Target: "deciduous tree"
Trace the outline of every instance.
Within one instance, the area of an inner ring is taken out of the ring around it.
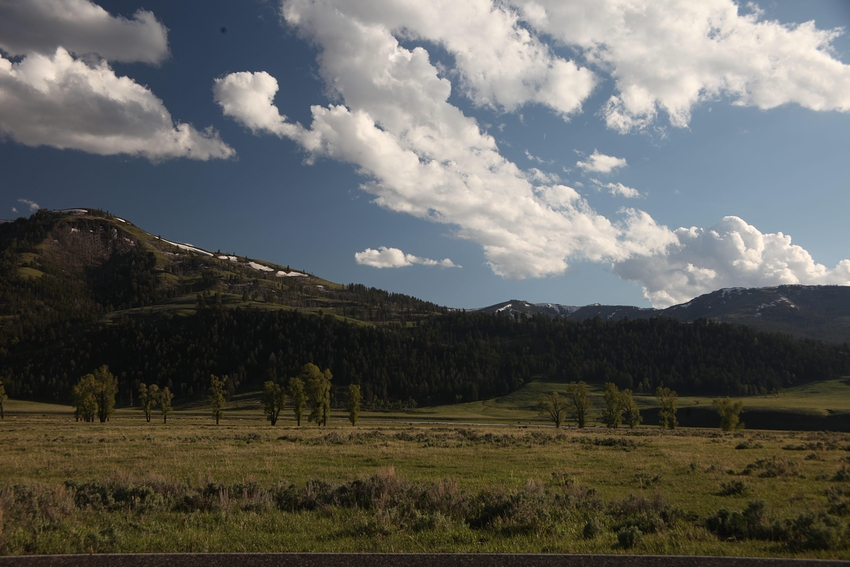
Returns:
[[[286,392],[281,386],[272,381],[266,381],[264,385],[262,398],[264,410],[267,419],[273,427],[276,423],[286,401]]]
[[[138,392],[140,406],[144,413],[147,422],[151,422],[152,411],[158,402],[159,388],[155,383],[148,387],[145,383],[139,383]]]
[[[728,397],[724,398],[715,398],[712,403],[718,412],[721,418],[720,428],[724,431],[731,431],[735,429],[743,428],[744,424],[740,420],[740,414],[743,409],[743,401],[734,401]]]
[[[96,417],[98,409],[97,400],[94,393],[95,389],[95,379],[93,374],[86,374],[80,380],[72,389],[72,397],[75,410],[75,421],[82,420],[86,422],[92,422]]]
[[[347,391],[346,408],[349,414],[349,421],[355,426],[359,418],[362,396],[360,386],[356,384],[350,384]]]
[[[288,386],[288,393],[293,405],[293,410],[297,425],[300,426],[306,404],[306,395],[304,382],[298,377],[294,377],[290,379]]]
[[[626,422],[630,428],[634,428],[642,422],[642,417],[639,409],[633,397],[633,393],[631,389],[624,389],[621,394],[623,401]]]
[[[210,381],[210,387],[208,393],[207,401],[212,410],[212,414],[218,426],[225,405],[227,401],[227,391],[225,386],[226,376],[222,379],[212,373]]]
[[[168,415],[172,411],[172,407],[171,403],[174,396],[168,387],[165,387],[157,392],[157,402],[163,419],[163,423],[166,424]]]
[[[97,418],[102,423],[107,421],[114,411],[115,405],[115,399],[118,389],[117,378],[109,372],[109,368],[105,365],[100,367],[90,374],[84,375],[72,390],[73,401],[75,408],[75,417],[77,421],[81,419],[87,422],[92,422]]]
[[[98,406],[97,413],[100,423],[106,422],[114,412],[115,406],[115,397],[118,391],[118,382],[116,377],[109,371],[108,366],[104,365],[95,370],[94,374],[95,384],[95,394]]]
[[[666,387],[659,387],[656,391],[656,397],[661,404],[659,415],[659,425],[663,428],[675,429],[678,424],[676,413],[676,408],[678,396],[676,392]]]
[[[588,414],[592,407],[589,389],[584,381],[572,382],[568,385],[568,397],[572,410],[573,416],[579,428],[584,428],[586,424]]]
[[[545,396],[539,400],[540,414],[552,421],[557,429],[561,426],[566,411],[569,407],[570,403],[567,398],[561,398],[557,392],[553,391],[552,393]]]
[[[606,407],[603,413],[603,420],[608,428],[618,428],[622,422],[623,416],[625,409],[625,401],[624,397],[615,384],[609,382],[605,384],[603,395]]]
[[[305,388],[307,400],[311,408],[311,412],[307,419],[310,421],[315,421],[318,425],[323,426],[327,424],[330,410],[330,398],[331,380],[332,376],[328,368],[323,373],[315,364],[309,363],[303,366],[301,372],[301,377],[305,384]]]

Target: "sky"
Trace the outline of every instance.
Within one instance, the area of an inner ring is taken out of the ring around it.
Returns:
[[[731,0],[363,0],[207,0],[202,3],[159,0],[0,0],[0,219],[27,216],[39,208],[99,207],[172,241],[289,266],[340,283],[360,283],[458,308],[477,308],[512,299],[580,306],[593,303],[666,307],[718,289],[786,284],[850,285],[850,1],[838,0],[735,2]]]

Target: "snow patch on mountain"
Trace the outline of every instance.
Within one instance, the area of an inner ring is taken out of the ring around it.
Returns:
[[[160,237],[159,238],[161,241],[172,245],[184,250],[197,253],[206,256],[213,257],[214,255],[207,251],[198,248],[192,245],[187,243],[182,243],[184,244],[169,241]]]
[[[502,307],[495,310],[496,313],[498,313],[502,312],[506,310],[512,310],[513,306],[513,304],[512,303],[508,303],[508,304]]]
[[[251,261],[250,261],[246,264],[252,268],[259,271],[269,272],[274,271],[274,269],[264,265]]]
[[[546,303],[537,303],[536,306],[538,307],[551,309],[555,311],[561,315],[567,315],[577,311],[581,308],[577,306],[570,306],[558,304]]]

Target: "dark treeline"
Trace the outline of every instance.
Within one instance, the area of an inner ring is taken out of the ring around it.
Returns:
[[[231,390],[257,389],[267,380],[285,383],[308,361],[333,372],[335,392],[342,393],[349,383],[361,384],[365,404],[380,405],[391,401],[418,405],[469,401],[506,394],[533,378],[594,383],[610,382],[637,392],[653,392],[662,383],[682,394],[733,395],[763,394],[799,384],[850,373],[850,358],[846,348],[700,320],[690,324],[662,318],[607,323],[598,319],[581,322],[544,317],[522,318],[458,312],[432,316],[415,327],[390,327],[345,323],[331,316],[304,315],[295,311],[221,307],[210,301],[193,316],[126,317],[69,332],[51,344],[35,351],[22,344],[6,353],[7,364],[2,377],[10,396],[68,401],[70,390],[82,375],[105,363],[119,379],[119,403],[129,404],[138,383],[157,383],[183,398],[202,396],[212,374],[228,376]]]

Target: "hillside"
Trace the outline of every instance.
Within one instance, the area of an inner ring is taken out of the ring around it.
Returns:
[[[172,242],[150,234],[126,220],[98,210],[72,209],[57,212],[40,211],[30,218],[0,225],[0,269],[5,277],[0,285],[0,309],[7,317],[17,312],[24,319],[31,317],[92,319],[104,316],[114,317],[140,310],[188,314],[194,312],[199,297],[230,306],[262,305],[267,308],[290,308],[376,323],[391,321],[405,323],[443,310],[439,306],[410,297],[354,284],[341,285],[289,267],[220,251],[210,252],[191,245]]]
[[[79,378],[106,363],[119,380],[119,403],[131,406],[139,383],[166,385],[182,400],[202,398],[213,374],[225,377],[231,393],[260,388],[266,379],[284,383],[308,361],[333,371],[334,399],[338,403],[349,382],[361,385],[367,407],[381,408],[468,402],[509,394],[532,380],[605,382],[651,394],[661,383],[684,394],[729,395],[765,394],[816,381],[850,375],[850,353],[845,346],[806,341],[698,318],[687,324],[671,318],[553,317],[541,311],[529,317],[502,317],[447,309],[409,297],[353,284],[340,285],[289,267],[169,241],[150,234],[123,219],[99,211],[77,210],[58,212],[41,211],[30,218],[0,225],[0,376],[10,397],[66,402]]]

